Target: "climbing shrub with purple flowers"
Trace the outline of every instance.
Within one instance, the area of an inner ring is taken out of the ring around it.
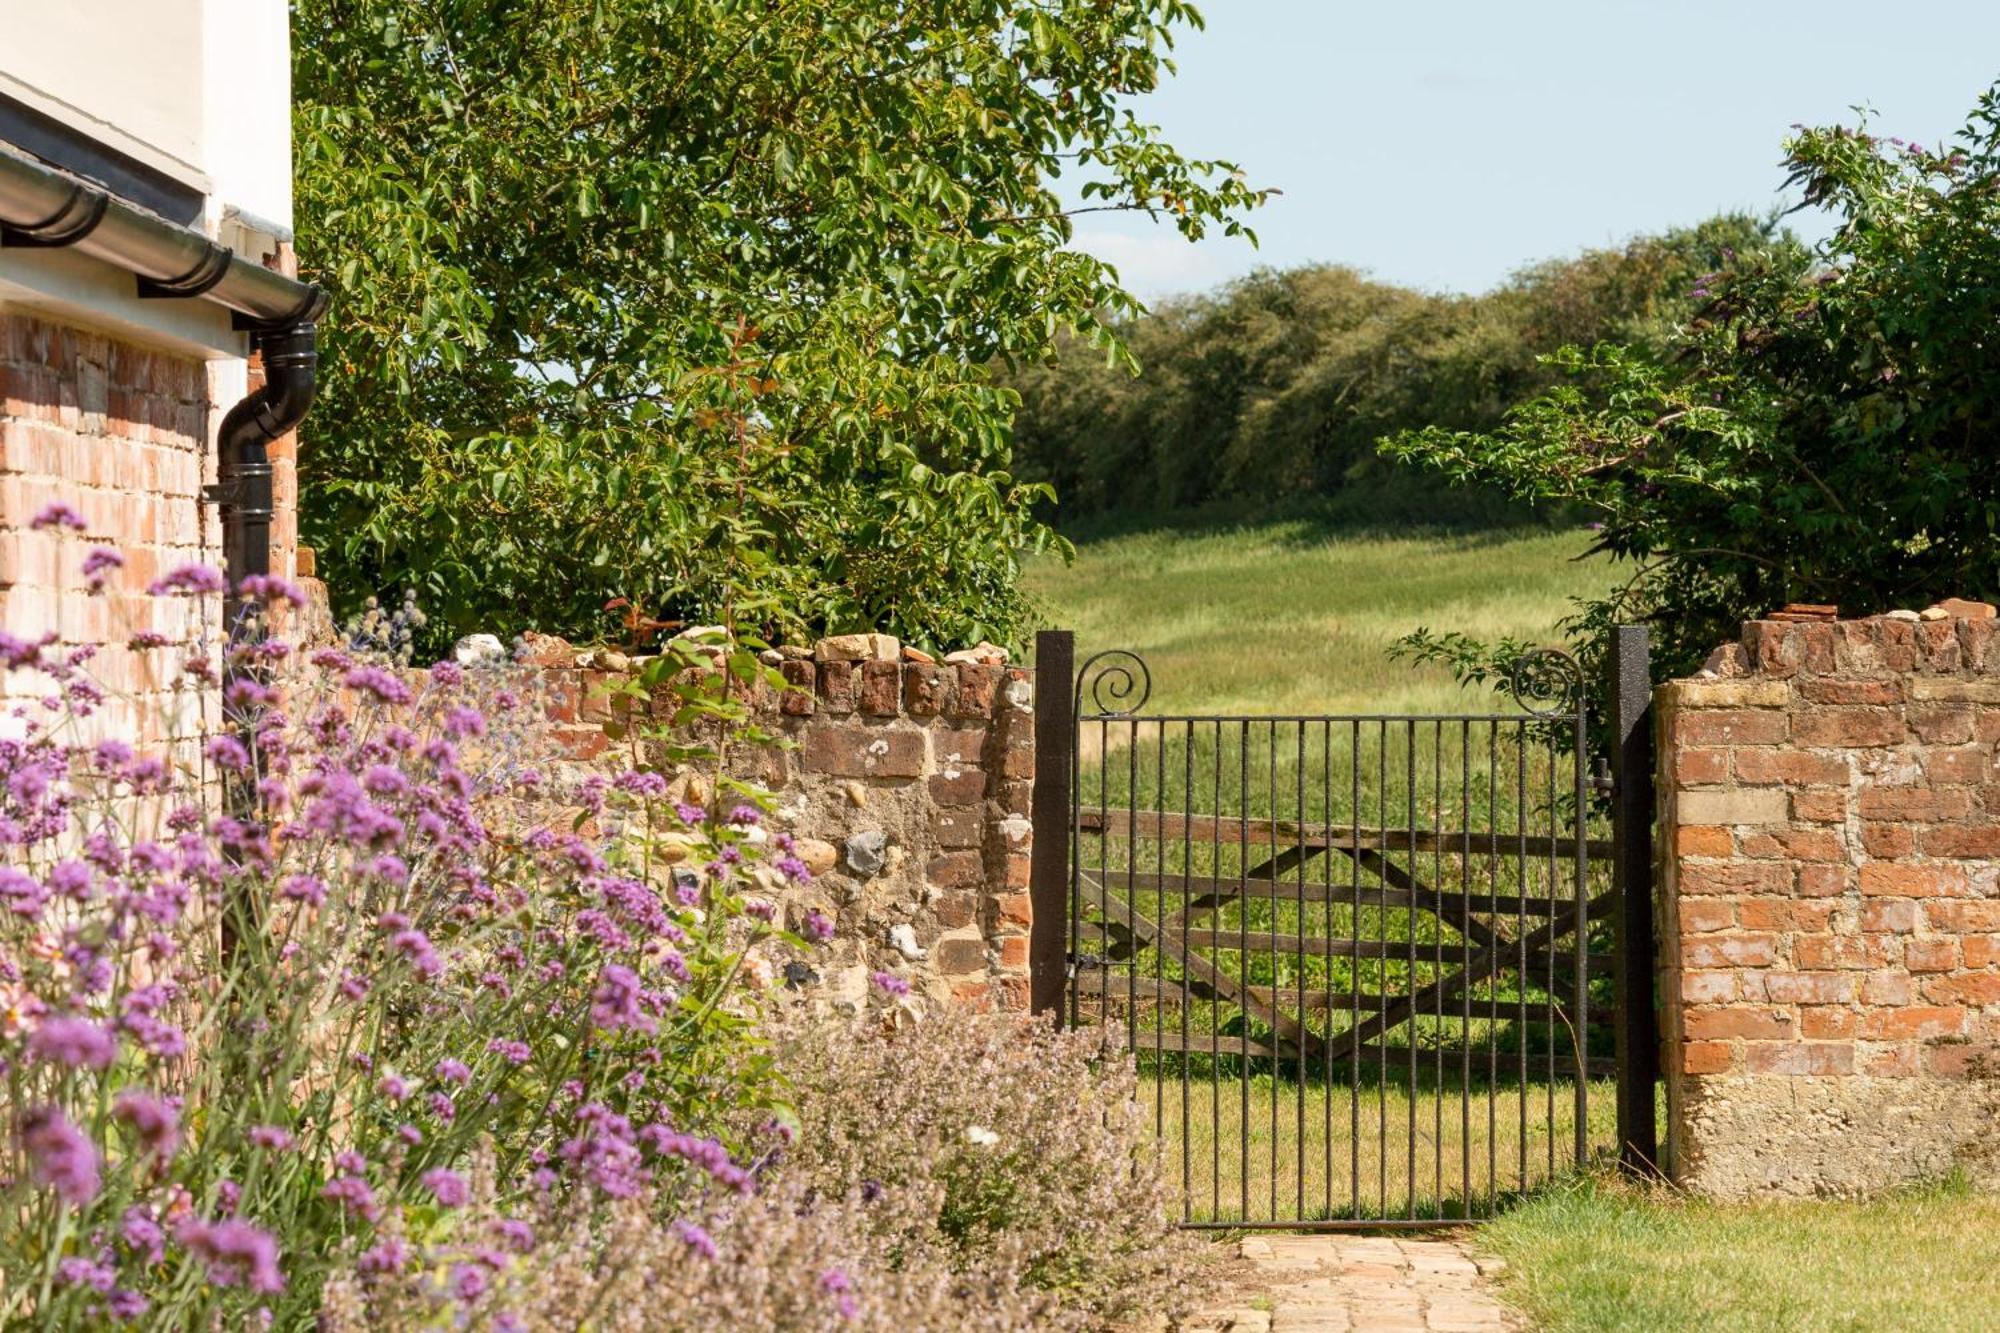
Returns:
[[[0,1163],[0,1322],[10,1326],[307,1327],[337,1273],[350,1306],[393,1288],[401,1316],[505,1329],[515,1318],[491,1296],[492,1275],[535,1246],[538,1225],[637,1208],[664,1228],[750,1190],[788,1119],[757,1032],[759,968],[745,965],[751,949],[812,947],[779,927],[759,883],[806,873],[764,822],[758,794],[717,774],[698,804],[669,799],[666,775],[640,765],[618,774],[564,772],[526,671],[444,663],[418,674],[340,647],[298,652],[272,634],[179,645],[137,635],[162,687],[225,702],[203,735],[118,736],[86,647],[0,635],[0,1064],[8,1122]],[[745,725],[715,673],[683,672],[683,711],[719,736]],[[274,619],[298,594],[279,579],[251,579],[239,592],[253,620]],[[190,567],[159,579],[153,596],[209,599],[222,590],[214,571]],[[116,551],[98,546],[80,554],[92,592],[119,563]],[[79,530],[74,514],[56,505],[37,525]]]

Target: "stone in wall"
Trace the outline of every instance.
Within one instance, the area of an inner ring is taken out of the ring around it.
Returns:
[[[1777,619],[1747,623],[1740,642],[1718,650],[1701,676],[1662,686],[1657,695],[1663,859],[1661,928],[1671,1171],[1687,1186],[1712,1196],[1855,1194],[1960,1168],[1993,1180],[2000,1139],[2000,877],[2000,625],[1988,605],[1957,600],[1930,609],[1848,621]]]
[[[953,1003],[1026,1010],[1031,830],[1028,815],[1034,769],[1032,672],[1008,665],[1004,653],[988,644],[935,663],[881,634],[823,639],[810,655],[779,653],[775,663],[787,684],[783,690],[760,689],[755,700],[759,720],[788,744],[734,756],[736,771],[773,789],[778,799],[770,827],[793,834],[814,879],[798,889],[769,884],[795,926],[816,909],[835,922],[835,938],[811,963],[824,998],[837,1004],[866,1004],[872,972],[888,972],[910,982],[914,1003],[929,1008]],[[560,740],[575,763],[620,765],[628,758],[604,731],[622,706],[610,686],[642,660],[577,651],[559,638],[529,634],[516,660],[539,670],[541,691]]]

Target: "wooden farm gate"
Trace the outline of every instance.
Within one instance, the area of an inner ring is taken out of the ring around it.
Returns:
[[[1036,1007],[1134,1057],[1147,1110],[1167,1143],[1187,1225],[1221,1227],[1423,1226],[1485,1217],[1504,1199],[1604,1154],[1645,1169],[1655,1160],[1650,862],[1651,781],[1643,632],[1620,630],[1612,645],[1611,765],[1593,755],[1589,681],[1568,653],[1541,649],[1514,665],[1500,710],[1443,715],[1232,715],[1147,713],[1151,675],[1135,653],[1101,651],[1078,667],[1065,631],[1038,637],[1034,983]]]

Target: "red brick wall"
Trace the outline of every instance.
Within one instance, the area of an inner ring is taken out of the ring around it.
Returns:
[[[152,349],[20,309],[0,307],[0,627],[25,638],[54,629],[66,644],[100,644],[95,674],[115,690],[153,702],[141,710],[132,699],[113,700],[100,721],[130,734],[159,735],[161,682],[151,680],[144,659],[124,647],[131,633],[149,629],[182,641],[195,630],[193,606],[184,599],[151,598],[143,591],[155,577],[182,563],[220,564],[219,526],[213,510],[201,502],[201,487],[215,478],[211,434],[216,417],[206,365],[196,357]],[[98,597],[87,595],[78,567],[88,543],[117,547],[127,562]],[[89,523],[89,537],[28,528],[33,517],[53,501],[69,504]],[[219,625],[219,607],[210,598],[211,634]]]
[[[2000,1040],[2000,779],[2000,624],[1983,605],[1959,603],[1925,612],[1834,623],[1751,622],[1700,678],[1666,684],[1658,694],[1664,835],[1663,954],[1672,1147],[1676,1172],[1692,1185],[1718,1193],[1852,1191],[1947,1168],[1976,1154],[1979,1118],[1990,1120],[1990,1080],[1975,1077]]]

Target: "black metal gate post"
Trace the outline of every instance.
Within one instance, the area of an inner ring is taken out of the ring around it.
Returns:
[[[1029,955],[1031,1010],[1036,1014],[1056,1013],[1060,1024],[1064,1011],[1070,884],[1072,797],[1075,769],[1074,632],[1066,630],[1038,631],[1035,648],[1035,775],[1032,793],[1031,926]]]
[[[1644,627],[1618,626],[1612,630],[1609,660],[1612,688],[1611,747],[1614,781],[1614,936],[1616,1019],[1614,1030],[1618,1068],[1617,1121],[1621,1167],[1632,1174],[1657,1175],[1659,1171],[1656,1095],[1658,1053],[1655,984],[1655,929],[1653,906],[1654,747],[1649,633]]]

